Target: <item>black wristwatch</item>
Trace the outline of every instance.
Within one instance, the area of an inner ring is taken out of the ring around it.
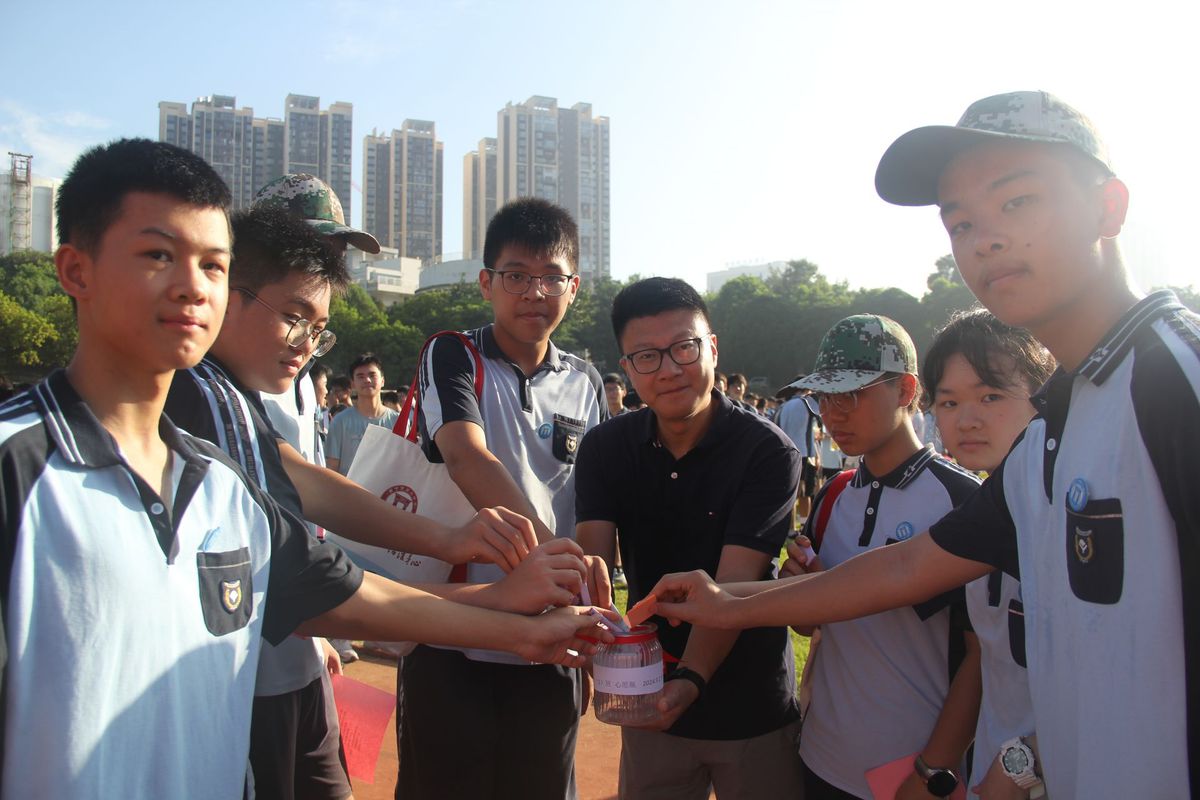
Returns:
[[[664,678],[664,681],[670,681],[678,679],[686,680],[692,683],[698,690],[699,696],[703,696],[707,682],[698,672],[686,667],[678,667]]]
[[[959,778],[953,771],[943,768],[932,768],[927,765],[919,753],[914,760],[914,769],[917,775],[924,781],[927,791],[935,797],[947,797],[959,786]]]

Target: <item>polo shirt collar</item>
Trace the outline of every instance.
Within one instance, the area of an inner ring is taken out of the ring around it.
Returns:
[[[707,446],[715,440],[722,438],[724,429],[728,426],[733,410],[733,402],[726,396],[714,388],[712,392],[712,401],[716,406],[716,411],[708,430],[693,450],[697,450]],[[638,422],[641,428],[641,441],[647,444],[657,446],[659,441],[656,424],[656,416],[651,409],[647,408],[632,413],[645,415]]]
[[[63,368],[55,371],[33,389],[33,393],[46,428],[64,459],[73,464],[93,468],[124,465],[114,438],[101,424],[83,399],[70,383]],[[189,462],[202,460],[196,449],[181,434],[164,413],[160,417],[159,432],[167,446]]]
[[[879,477],[873,475],[864,460],[860,461],[859,466],[851,482],[853,486],[859,488],[870,485],[877,480],[882,486],[903,491],[937,456],[931,447],[926,446],[915,453],[886,475]]]
[[[490,323],[481,329],[480,338],[481,352],[485,358],[502,360],[515,365],[513,361],[503,352],[495,338],[494,329],[494,323]],[[550,340],[546,356],[535,372],[547,369],[558,372],[568,368],[561,358],[559,349]]]
[[[1070,396],[1070,388],[1076,376],[1083,376],[1097,386],[1101,386],[1129,352],[1137,332],[1149,326],[1166,314],[1184,308],[1171,290],[1159,290],[1148,295],[1128,310],[1110,330],[1088,357],[1076,370],[1068,372],[1059,366],[1047,381],[1030,399],[1039,416],[1049,419],[1065,416]]]
[[[207,368],[219,374],[222,378],[230,383],[260,414],[265,420],[267,417],[266,407],[259,392],[249,389],[239,381],[232,371],[228,368],[217,358],[211,355],[206,355],[202,360],[199,365]]]
[[[1151,325],[1167,313],[1184,308],[1171,290],[1159,290],[1142,299],[1124,314],[1075,372],[1089,379],[1097,386],[1102,385],[1120,363],[1131,348],[1137,332]]]

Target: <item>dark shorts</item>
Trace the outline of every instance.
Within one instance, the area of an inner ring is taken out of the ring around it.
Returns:
[[[800,495],[806,497],[814,497],[816,489],[816,480],[819,470],[814,463],[815,459],[811,458],[805,458],[802,462],[802,466],[800,482]]]
[[[575,797],[574,754],[579,718],[580,690],[577,671],[553,665],[514,665],[472,661],[457,651],[420,646],[402,659],[397,680],[397,728],[400,767],[395,797],[405,800],[443,800],[450,797],[477,800],[562,800]]]
[[[250,762],[254,774],[256,800],[341,800],[353,793],[345,767],[330,684],[324,675],[300,690],[280,695],[254,698],[250,746]]]

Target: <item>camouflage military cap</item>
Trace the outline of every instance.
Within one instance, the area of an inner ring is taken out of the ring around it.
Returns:
[[[339,236],[355,247],[369,253],[380,253],[380,244],[372,234],[347,226],[341,203],[335,192],[324,182],[311,174],[293,173],[284,175],[261,188],[255,196],[253,206],[276,206],[285,208],[308,221],[318,232],[328,236]]]
[[[876,315],[854,315],[837,322],[823,337],[813,371],[789,384],[791,388],[830,393],[840,393],[856,390],[882,377],[887,373],[917,373],[917,355],[911,338],[900,324],[889,318]]]
[[[1070,145],[1113,173],[1106,148],[1092,122],[1080,112],[1053,95],[1042,91],[1024,91],[991,96],[975,102],[969,107],[955,126],[929,126],[915,129],[900,136],[886,151],[878,166],[875,180],[877,191],[884,200],[897,205],[914,206],[930,205],[937,203],[937,184],[943,170],[957,154],[980,144],[1001,139],[1009,139]]]

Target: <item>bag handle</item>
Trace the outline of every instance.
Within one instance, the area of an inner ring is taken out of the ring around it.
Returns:
[[[480,354],[469,337],[460,332],[447,330],[432,334],[423,344],[419,355],[417,368],[401,408],[400,414],[393,427],[393,432],[416,444],[418,437],[418,416],[420,409],[420,404],[418,387],[420,374],[425,358],[426,352],[435,339],[442,337],[450,337],[458,339],[475,360],[474,391],[478,401],[482,403],[483,379],[483,362]]]

